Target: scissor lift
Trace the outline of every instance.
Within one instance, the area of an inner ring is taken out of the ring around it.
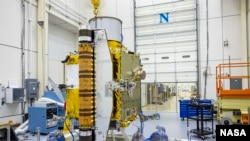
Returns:
[[[250,77],[250,76],[246,74],[250,66],[250,62],[245,62],[247,63],[237,63],[219,64],[216,68],[216,83],[217,105],[217,119],[220,123],[225,125],[232,124],[248,124],[248,108],[250,105],[250,89],[248,88],[229,88],[231,80],[238,80],[242,82],[243,85],[245,81],[247,83]]]

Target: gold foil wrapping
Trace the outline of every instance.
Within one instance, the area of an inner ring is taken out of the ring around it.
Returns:
[[[94,66],[95,62],[94,57],[94,49],[91,45],[87,43],[83,43],[79,45],[79,124],[80,128],[91,128],[95,126],[95,100],[96,100],[95,95],[95,75]]]

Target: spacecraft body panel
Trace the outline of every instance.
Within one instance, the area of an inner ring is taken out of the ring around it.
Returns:
[[[124,81],[124,88],[122,89],[121,96],[121,120],[124,121],[133,121],[139,113],[141,109],[140,89],[140,85],[139,81],[135,81],[133,76],[134,74],[133,70],[139,66],[140,66],[139,62],[139,56],[135,54],[129,54],[125,52],[122,52],[121,55],[121,80]]]

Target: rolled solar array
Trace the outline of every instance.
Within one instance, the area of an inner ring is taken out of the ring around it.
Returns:
[[[95,52],[93,44],[93,31],[91,30],[86,26],[81,26],[79,32],[79,49],[78,47],[79,55],[79,140],[82,141],[94,141],[95,139],[95,128],[96,108],[96,103],[95,74]]]

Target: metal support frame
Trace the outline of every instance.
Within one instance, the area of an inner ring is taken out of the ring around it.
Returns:
[[[0,124],[0,129],[7,129],[7,140],[5,141],[11,141],[10,134],[10,130],[11,130],[10,126],[12,122],[13,121],[9,121],[9,123],[4,124]]]

